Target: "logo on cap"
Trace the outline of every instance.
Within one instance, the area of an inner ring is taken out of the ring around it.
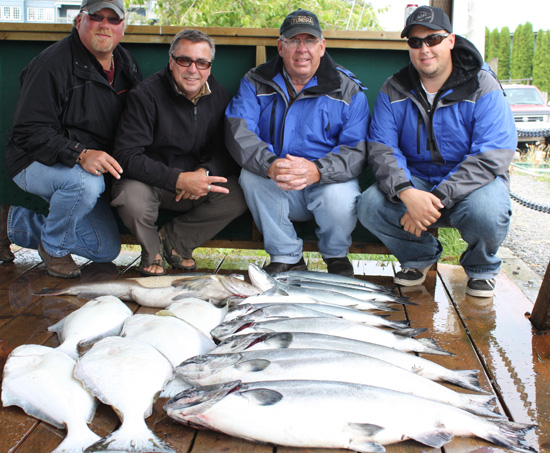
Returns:
[[[312,17],[306,16],[297,16],[291,18],[291,25],[298,25],[305,24],[314,26],[314,22]]]
[[[414,14],[414,16],[413,21],[422,22],[426,22],[431,23],[434,19],[434,12],[430,10],[422,10],[418,11],[417,9],[417,14],[412,13]]]

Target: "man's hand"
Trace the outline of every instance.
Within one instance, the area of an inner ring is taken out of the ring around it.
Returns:
[[[321,175],[316,165],[307,159],[290,155],[288,155],[284,158],[277,159],[271,166],[268,171],[268,176],[277,183],[278,187],[285,191],[294,190],[301,190],[310,185],[319,182]]]
[[[104,151],[92,149],[88,149],[80,154],[78,161],[77,161],[84,170],[97,176],[107,172],[117,179],[119,180],[123,171],[122,168],[116,160],[108,153]]]
[[[178,177],[176,185],[176,195],[175,200],[188,199],[195,200],[206,195],[210,192],[229,193],[229,189],[219,186],[213,184],[216,183],[226,183],[227,181],[226,177],[212,176],[208,176],[205,169],[200,168],[192,172],[181,172]]]
[[[419,237],[423,231],[427,231],[428,227],[437,221],[441,215],[440,211],[444,206],[439,198],[429,192],[413,188],[409,188],[399,193],[399,197],[406,207],[407,211],[401,219],[400,223],[406,231]]]

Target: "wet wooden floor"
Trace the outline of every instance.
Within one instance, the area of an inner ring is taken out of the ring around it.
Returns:
[[[395,319],[409,319],[412,327],[429,329],[419,337],[431,337],[442,347],[457,354],[452,357],[424,356],[452,369],[479,369],[482,387],[498,397],[498,410],[517,422],[538,424],[538,428],[528,435],[529,444],[540,452],[550,452],[550,335],[535,332],[526,316],[533,305],[503,272],[498,276],[496,293],[493,299],[472,298],[464,294],[465,275],[461,267],[440,264],[437,271],[430,271],[424,287],[402,289],[402,293],[418,304],[391,315]],[[0,263],[0,370],[9,351],[22,344],[30,343],[57,346],[59,341],[47,329],[86,301],[70,296],[37,296],[33,294],[45,287],[65,286],[76,282],[48,277],[35,250],[17,250],[15,263]],[[333,450],[285,448],[256,444],[210,431],[197,431],[179,424],[167,417],[162,411],[163,399],[155,404],[154,413],[147,420],[148,425],[178,453],[229,452],[326,453]],[[65,432],[28,416],[18,407],[0,407],[0,452],[51,452],[64,438]],[[82,270],[81,281],[101,281],[138,276],[139,252],[123,252],[114,263],[97,264],[79,260]],[[221,273],[245,273],[250,261],[262,265],[263,258],[255,256],[224,256],[220,251],[213,250],[196,258],[202,270]],[[392,285],[392,264],[357,260],[354,264],[356,276],[379,284]],[[457,438],[440,449],[445,452],[480,452],[507,451],[477,439]],[[105,436],[120,424],[111,407],[100,405],[91,426],[98,435]],[[437,451],[411,441],[387,447],[388,452],[416,452]],[[135,312],[146,313],[155,311],[128,303]],[[322,263],[312,261],[308,263],[310,270],[323,269]]]

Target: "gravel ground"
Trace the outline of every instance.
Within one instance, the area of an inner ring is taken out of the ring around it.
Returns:
[[[522,260],[536,273],[543,277],[546,271],[550,258],[550,213],[540,212],[524,206],[512,199],[512,207],[513,213],[510,230],[506,239],[502,245],[509,248],[516,256]],[[511,180],[511,191],[524,199],[546,206],[550,206],[550,174],[546,173],[544,178],[534,176],[517,168],[513,168]]]

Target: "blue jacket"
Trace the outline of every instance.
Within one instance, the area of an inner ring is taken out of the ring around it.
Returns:
[[[226,144],[234,159],[244,168],[253,173],[267,178],[267,172],[273,161],[288,154],[309,159],[317,165],[321,175],[320,183],[344,182],[359,176],[366,165],[366,136],[370,115],[367,100],[362,90],[365,89],[352,73],[336,65],[326,52],[315,75],[291,103],[283,74],[283,63],[280,57],[250,70],[242,80],[238,92],[226,109]]]
[[[447,209],[472,192],[499,177],[509,184],[508,169],[517,145],[517,136],[511,109],[506,101],[500,85],[491,73],[483,69],[483,62],[480,54],[468,40],[457,35],[455,47],[452,51],[453,73],[436,95],[433,108],[429,106],[416,69],[410,64],[389,78],[382,87],[376,103],[368,136],[368,160],[382,189],[392,201],[398,201],[397,193],[412,186],[411,175],[431,182],[433,186],[432,193],[439,197]]]

